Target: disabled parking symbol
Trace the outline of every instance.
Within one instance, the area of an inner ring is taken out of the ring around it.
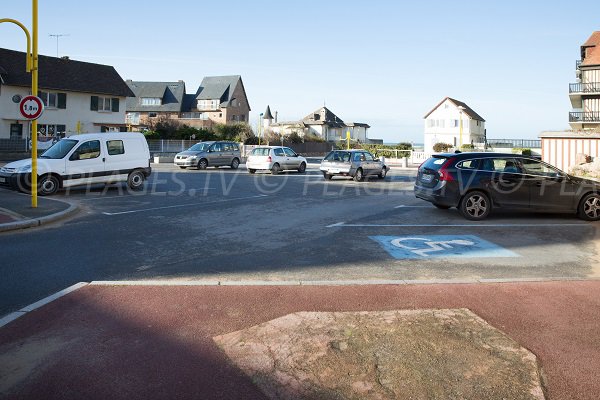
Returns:
[[[413,236],[370,236],[371,239],[377,242],[393,257],[397,259],[419,259],[442,258],[481,258],[504,257],[519,257],[516,253],[490,242],[473,235],[417,235]]]

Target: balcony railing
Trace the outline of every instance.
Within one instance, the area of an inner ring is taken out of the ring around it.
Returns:
[[[592,82],[588,83],[573,83],[569,85],[569,93],[600,93],[600,82]]]
[[[600,111],[596,111],[592,112],[569,112],[569,122],[592,123],[600,123]]]

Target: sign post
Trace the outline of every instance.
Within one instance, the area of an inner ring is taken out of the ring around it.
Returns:
[[[44,110],[44,105],[42,101],[39,97],[32,95],[23,97],[19,104],[19,110],[21,115],[28,120],[32,121],[31,138],[32,165],[31,182],[32,205],[33,209],[37,207],[37,125],[36,121],[42,114]]]

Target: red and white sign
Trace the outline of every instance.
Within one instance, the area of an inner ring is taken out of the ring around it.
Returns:
[[[29,120],[34,120],[39,118],[42,114],[44,110],[44,105],[42,101],[39,97],[29,95],[24,97],[20,102],[19,107],[20,112],[23,117]]]

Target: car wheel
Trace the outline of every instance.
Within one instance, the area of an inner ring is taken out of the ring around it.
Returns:
[[[251,174],[255,174],[256,170],[257,169],[248,169],[248,172]]]
[[[298,170],[299,173],[304,173],[306,170],[306,163],[302,162],[299,167]]]
[[[272,166],[271,170],[271,174],[276,175],[281,171],[280,166],[278,163],[276,163]]]
[[[240,163],[239,159],[235,158],[232,160],[231,167],[233,169],[238,169]]]
[[[356,172],[353,178],[356,182],[360,182],[364,180],[364,176],[363,171],[360,167]]]
[[[197,169],[202,170],[206,169],[208,165],[208,161],[205,159],[200,159],[197,165]]]
[[[180,166],[181,169],[185,169],[188,167],[184,166]]]
[[[491,210],[491,203],[487,195],[482,192],[478,191],[473,191],[464,196],[460,203],[459,208],[462,214],[466,219],[473,220],[482,220],[486,218],[489,214]]]
[[[439,209],[446,210],[450,208],[450,206],[443,205],[435,203],[432,203],[435,207]]]
[[[52,175],[45,175],[40,178],[38,185],[38,193],[42,196],[52,195],[52,194],[56,193],[60,186],[60,181],[56,176]]]
[[[590,193],[583,198],[580,203],[578,209],[578,216],[582,219],[589,221],[596,221],[600,220],[600,194],[594,193]]]
[[[382,170],[379,175],[378,174],[379,179],[384,179],[386,177],[387,173],[387,167],[384,166],[382,169]]]
[[[132,172],[131,172],[128,177],[127,183],[129,188],[133,190],[140,190],[143,185],[145,178],[144,174],[141,171],[137,170]]]
[[[323,172],[323,175],[326,180],[331,180],[333,176],[333,175],[326,173],[328,172]]]

